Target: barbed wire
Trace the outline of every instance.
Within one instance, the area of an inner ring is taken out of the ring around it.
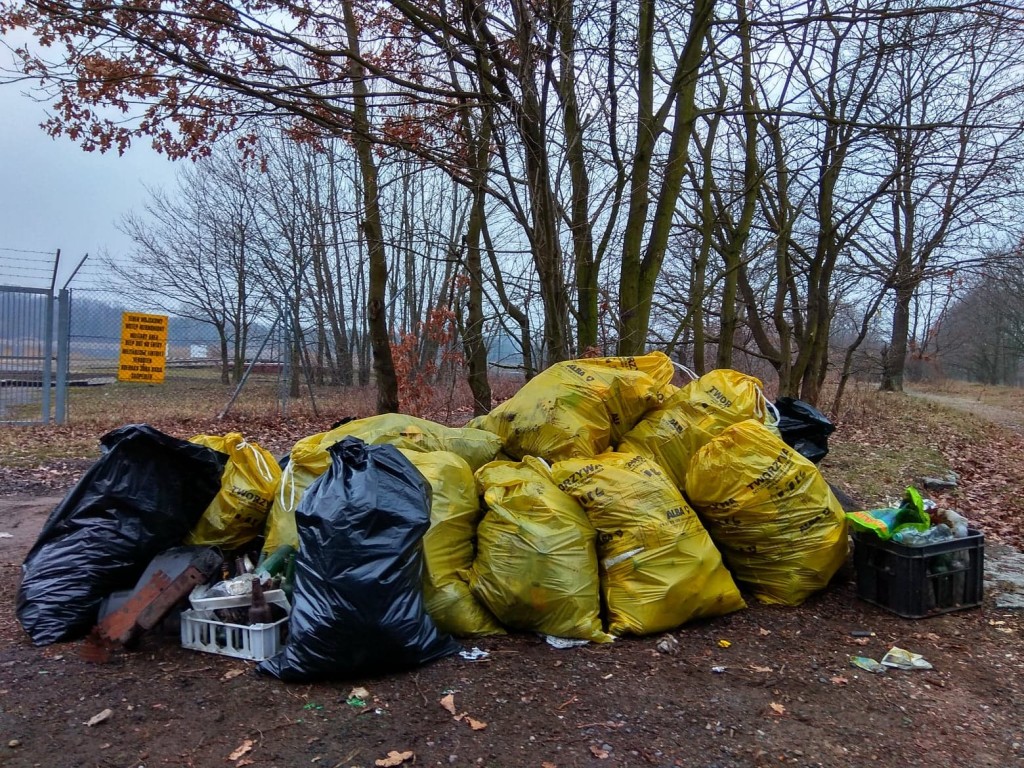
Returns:
[[[17,253],[21,253],[43,255],[47,255],[52,257],[56,257],[56,250],[46,251],[0,247],[0,251]]]

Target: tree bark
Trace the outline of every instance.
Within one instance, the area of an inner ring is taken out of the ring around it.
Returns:
[[[391,350],[391,338],[386,315],[386,289],[388,278],[388,268],[380,209],[377,167],[373,157],[373,147],[368,120],[366,74],[359,58],[359,36],[351,0],[343,0],[342,6],[349,48],[355,54],[350,65],[353,94],[352,120],[353,126],[352,140],[357,154],[363,189],[364,205],[362,228],[367,245],[369,260],[369,278],[367,294],[367,314],[373,357],[373,367],[376,380],[378,413],[390,413],[399,411],[398,383]]]

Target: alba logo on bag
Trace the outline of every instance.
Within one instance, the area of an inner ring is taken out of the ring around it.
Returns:
[[[593,376],[586,373],[583,369],[578,366],[571,364],[566,366],[567,370],[577,374],[578,375],[583,378],[586,383],[590,383],[596,380],[596,377]]]

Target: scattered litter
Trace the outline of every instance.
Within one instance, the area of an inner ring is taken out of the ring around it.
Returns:
[[[113,715],[113,711],[111,709],[107,708],[98,713],[84,723],[87,727],[91,727],[97,725],[106,721]]]
[[[884,673],[887,668],[875,660],[867,657],[857,656],[851,656],[850,661],[851,665],[868,672],[875,673]]]
[[[886,654],[881,660],[881,664],[887,667],[891,667],[906,670],[929,670],[933,669],[932,664],[925,660],[923,656],[894,646]]]
[[[358,708],[362,708],[366,706],[366,701],[363,699],[355,696],[351,696],[346,700],[346,704],[350,706]]]
[[[717,665],[710,668],[712,672],[717,674],[721,674],[725,672],[727,668],[725,666]]]
[[[246,739],[226,758],[231,761],[238,761],[246,754],[251,751],[254,745],[254,741],[251,739]]]
[[[729,640],[721,639],[717,643],[719,647],[724,648],[729,648],[732,644]]]
[[[357,698],[364,701],[364,702],[370,698],[370,694],[368,690],[364,687],[355,687],[350,691],[349,696],[351,698]]]
[[[557,637],[550,635],[543,635],[544,638],[548,645],[560,650],[578,647],[588,644],[590,641],[583,639],[576,639]]]
[[[407,751],[399,752],[395,750],[391,750],[386,757],[375,761],[375,765],[381,768],[389,768],[400,765],[415,756],[413,751]]]
[[[874,632],[867,630],[854,630],[849,633],[851,637],[858,638],[869,638],[875,636]]]
[[[5,538],[13,538],[12,534],[8,532],[0,532],[0,539]]]
[[[672,635],[666,635],[658,641],[655,647],[658,652],[669,655],[675,655],[678,653],[680,646],[678,639]]]
[[[489,659],[490,653],[474,646],[471,650],[463,650],[458,653],[465,660],[473,662]]]
[[[18,748],[21,744],[20,740],[16,739],[11,739],[8,743],[8,747],[13,749]]]

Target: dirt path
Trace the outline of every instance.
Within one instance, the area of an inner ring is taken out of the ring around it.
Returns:
[[[979,418],[1010,429],[1019,434],[1024,434],[1024,414],[1018,411],[993,404],[986,403],[974,397],[958,395],[948,395],[924,391],[907,389],[905,394],[933,402],[971,414]]]
[[[946,614],[923,621],[903,620],[857,599],[850,569],[841,572],[832,588],[795,609],[751,604],[748,610],[670,632],[679,644],[673,655],[657,651],[660,636],[622,639],[613,644],[558,651],[530,634],[466,641],[491,653],[485,662],[473,663],[454,656],[410,672],[294,686],[254,674],[252,663],[183,649],[177,636],[154,630],[134,653],[118,652],[110,664],[88,664],[78,656],[79,642],[34,649],[14,618],[15,575],[56,497],[0,496],[0,550],[0,635],[0,767],[27,768],[326,765],[341,768],[369,768],[393,750],[415,754],[405,765],[504,768],[547,765],[559,768],[765,768],[775,766],[847,768],[964,765],[997,767],[1020,763],[1024,745],[1020,636],[1024,629],[1021,614],[997,609],[988,595],[982,609]],[[924,654],[935,670],[871,675],[849,666],[852,654],[879,658],[894,644]],[[457,708],[479,721],[480,731],[452,718],[438,702],[453,691]],[[373,705],[353,707],[350,692],[355,685],[368,689]],[[89,719],[108,708],[110,721],[90,728]]]

